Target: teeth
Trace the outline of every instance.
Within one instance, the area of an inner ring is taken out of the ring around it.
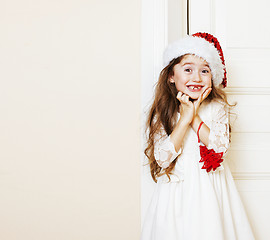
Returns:
[[[197,87],[193,86],[187,86],[192,89],[197,89],[195,90],[200,89],[201,89],[201,86]]]

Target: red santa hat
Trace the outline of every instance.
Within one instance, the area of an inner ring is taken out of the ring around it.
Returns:
[[[166,66],[174,59],[183,55],[188,54],[193,54],[204,59],[208,63],[211,70],[213,82],[214,86],[218,87],[222,85],[224,89],[227,85],[226,69],[225,64],[223,52],[217,38],[212,35],[208,33],[203,33],[199,32],[192,35],[187,36],[170,44],[164,51],[163,58],[164,66]]]

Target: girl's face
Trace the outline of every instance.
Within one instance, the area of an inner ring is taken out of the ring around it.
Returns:
[[[181,62],[175,65],[173,69],[174,75],[170,78],[170,82],[175,83],[176,89],[188,95],[193,99],[198,99],[201,93],[207,88],[212,87],[211,80],[212,75],[209,67],[207,62],[203,59],[199,57],[194,55],[189,54],[183,57]]]

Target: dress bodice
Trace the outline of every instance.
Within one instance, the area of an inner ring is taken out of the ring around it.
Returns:
[[[195,132],[190,125],[183,140],[182,146],[177,153],[173,144],[170,139],[170,135],[166,134],[164,129],[156,139],[155,144],[155,149],[154,153],[157,163],[164,169],[168,167],[172,161],[177,160],[174,170],[173,169],[172,173],[177,176],[172,176],[172,181],[184,180],[184,172],[185,167],[191,164],[191,166],[202,166],[202,164],[199,164],[200,156],[200,152],[199,147],[198,138]],[[225,157],[227,150],[229,146],[229,130],[228,111],[227,106],[223,103],[219,101],[213,101],[209,102],[203,102],[198,110],[198,114],[202,121],[208,126],[210,130],[209,137],[209,143],[207,147],[214,150],[216,152],[223,152],[223,156]],[[219,171],[224,169],[222,162],[220,166],[214,171]],[[181,118],[180,113],[177,113],[177,121]],[[214,172],[212,169],[209,173]],[[160,178],[164,178],[164,176],[168,177],[164,175]]]

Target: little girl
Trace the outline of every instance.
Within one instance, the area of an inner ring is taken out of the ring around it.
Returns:
[[[255,240],[254,236],[244,208],[226,160],[226,156],[230,142],[229,108],[233,106],[228,103],[225,93],[222,89],[227,86],[226,71],[222,49],[217,39],[209,33],[196,33],[191,36],[187,36],[169,45],[164,53],[164,62],[166,67],[162,70],[156,87],[155,98],[147,119],[148,139],[145,153],[149,161],[150,169],[153,180],[157,183],[142,226],[141,240]]]

